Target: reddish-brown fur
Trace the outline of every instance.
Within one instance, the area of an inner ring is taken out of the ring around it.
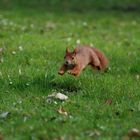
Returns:
[[[69,49],[66,49],[66,54],[64,60],[64,62],[62,66],[59,71],[59,74],[62,75],[67,71],[69,72],[69,74],[76,76],[80,75],[80,74],[84,68],[88,65],[90,65],[94,68],[93,69],[101,70],[105,70],[107,68],[108,64],[108,60],[104,54],[104,53],[99,50],[99,49],[87,46],[79,46],[75,48],[73,52],[70,52]]]

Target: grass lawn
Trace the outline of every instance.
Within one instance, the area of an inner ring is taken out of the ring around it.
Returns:
[[[120,140],[132,128],[140,129],[140,30],[140,17],[138,12],[101,11],[96,11],[84,13],[68,12],[70,13],[40,11],[34,10],[0,10],[0,46],[4,51],[0,53],[0,126],[0,136],[3,136],[5,140],[64,140],[88,140],[92,139],[109,140]],[[68,45],[72,50],[80,40],[81,44],[92,44],[103,51],[107,56],[110,61],[110,69],[108,73],[93,72],[89,67],[78,77],[74,77],[67,74],[60,76],[57,73],[63,61],[65,50]],[[64,102],[57,101],[48,102],[47,95],[55,91],[65,94],[70,98]],[[68,114],[67,116],[57,113],[60,107],[64,108]]]

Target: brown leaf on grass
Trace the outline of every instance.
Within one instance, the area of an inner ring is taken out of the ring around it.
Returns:
[[[112,99],[107,99],[105,103],[109,105],[113,104],[112,103]]]
[[[128,131],[127,136],[126,134],[123,138],[123,140],[131,140],[133,138],[140,138],[140,131],[138,129],[134,128],[132,128],[132,129]]]
[[[2,134],[0,132],[0,140],[3,140],[4,139]]]
[[[64,108],[61,107],[58,109],[58,113],[63,115],[67,116],[68,114]]]
[[[129,131],[127,135],[130,137],[140,137],[140,131],[138,129],[134,128],[133,128],[130,130]]]

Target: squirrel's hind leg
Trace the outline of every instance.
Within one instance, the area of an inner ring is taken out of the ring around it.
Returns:
[[[102,70],[102,67],[99,59],[95,57],[94,56],[90,64],[93,69],[96,70]]]
[[[100,65],[98,66],[96,66],[92,64],[90,64],[93,70],[101,70],[102,69]]]

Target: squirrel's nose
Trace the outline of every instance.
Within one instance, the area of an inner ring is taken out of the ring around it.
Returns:
[[[69,61],[66,60],[65,63],[67,66],[69,63]]]

